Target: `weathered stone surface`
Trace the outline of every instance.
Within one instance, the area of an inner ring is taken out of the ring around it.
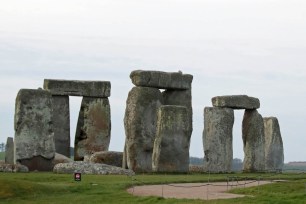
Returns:
[[[28,167],[20,164],[7,164],[5,163],[1,164],[0,162],[0,172],[20,172],[24,173],[29,172],[29,171]]]
[[[268,118],[264,118],[265,136],[265,154],[266,170],[280,170],[283,168],[284,162],[284,154],[283,143],[281,135],[280,128],[278,121],[276,117],[266,117]]]
[[[34,166],[36,170],[46,170],[54,157],[55,151],[54,136],[52,118],[52,96],[48,91],[42,90],[25,89],[21,89],[18,93],[16,100],[14,125],[15,129],[15,156],[16,161],[27,166],[31,170]],[[36,158],[40,158],[44,161],[42,161]],[[45,166],[39,165],[43,163]],[[30,162],[33,158],[33,163]]]
[[[188,114],[187,118],[188,118],[189,123],[188,127],[190,128],[189,132],[190,136],[191,136],[193,128],[192,123],[192,117],[193,113],[192,108],[192,98],[191,89],[187,89],[189,90],[164,90],[166,91],[162,92],[163,100],[163,104],[166,105],[171,105],[184,106],[187,108]]]
[[[64,155],[57,153],[55,153],[55,156],[53,160],[52,159],[52,164],[55,165],[59,163],[67,163],[72,162],[72,160]]]
[[[190,89],[193,78],[193,76],[188,74],[183,74],[180,72],[168,72],[154,71],[138,70],[134,70],[136,71],[131,72],[130,77],[132,81],[133,84],[137,86],[147,87],[151,87],[163,89]]]
[[[83,97],[77,127],[75,139],[75,148],[74,157],[75,161],[83,160],[85,155],[90,155],[95,152],[104,151],[108,151],[111,135],[111,122],[110,107],[108,98],[101,98]]]
[[[110,96],[111,84],[109,81],[90,81],[68,80],[48,79],[44,79],[44,89],[49,90],[52,94],[53,95],[63,95],[78,96],[97,97],[101,98],[108,97]]]
[[[70,157],[70,121],[69,100],[69,96],[58,96],[54,95],[53,97],[52,95],[53,101],[53,123],[55,147],[57,153],[65,155],[66,157]]]
[[[5,163],[9,164],[13,164],[15,163],[14,158],[14,142],[12,137],[8,137],[7,139],[5,151]]]
[[[244,147],[244,153],[245,155],[243,165],[243,171],[248,172],[252,172],[261,171],[265,170],[265,143],[264,128],[264,124],[262,116],[258,112],[257,110],[245,110],[242,125],[242,135]]]
[[[232,133],[234,121],[234,110],[229,108],[209,107],[204,108],[204,120],[203,143],[205,157],[204,158],[206,162],[205,167],[206,171],[211,172],[217,173],[226,172],[230,172],[233,158],[232,139]]]
[[[126,139],[125,146],[126,144],[126,155],[128,168],[136,172],[152,172],[152,156],[155,134],[156,136],[157,109],[162,105],[162,97],[161,93],[159,89],[146,87],[134,87],[129,93],[128,98],[126,104],[126,110],[124,120]]]
[[[212,98],[212,105],[215,107],[224,107],[236,109],[258,109],[260,106],[260,102],[258,98],[250,97],[246,95],[230,95],[228,96],[217,96]]]
[[[107,164],[113,166],[122,167],[123,152],[109,151],[102,151],[100,152],[96,152],[90,156],[89,161],[89,162],[96,163],[100,163]]]
[[[111,175],[132,175],[136,174],[131,170],[125,169],[123,169],[119,167],[111,166],[106,164],[92,163],[80,161],[73,161],[75,162],[67,163],[62,163],[55,165],[54,169],[53,170],[54,173],[60,173],[69,174],[79,172],[77,173],[88,174]]]
[[[125,143],[123,153],[122,164],[122,168],[127,169],[128,169],[127,162],[127,154],[126,149],[126,145]]]
[[[189,162],[190,130],[188,117],[188,113],[187,108],[183,106],[178,106],[166,105],[160,107],[158,111],[157,128],[153,151],[152,164],[153,171],[158,172],[189,172]]]

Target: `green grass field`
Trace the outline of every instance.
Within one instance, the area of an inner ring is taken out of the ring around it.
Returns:
[[[233,176],[253,178],[258,178],[260,174],[197,174],[175,175],[138,175],[133,178],[139,181],[132,181],[132,177],[122,176],[82,175],[82,181],[78,182],[73,180],[73,175],[46,173],[0,173],[0,203],[71,203],[153,203],[209,203],[224,204],[233,203],[237,204],[242,203],[306,203],[306,191],[305,187],[306,179],[306,174],[262,174],[261,179],[285,179],[289,181],[285,182],[270,184],[264,186],[233,190],[231,192],[249,195],[248,197],[225,200],[212,200],[214,201],[166,199],[159,197],[135,197],[127,193],[126,189],[134,184],[136,185],[181,182],[198,182],[217,181],[227,180],[227,176]]]

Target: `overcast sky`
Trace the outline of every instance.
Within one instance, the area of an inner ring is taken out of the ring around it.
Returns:
[[[306,1],[302,0],[141,0],[26,0],[5,0],[0,3],[0,142],[6,142],[6,137],[14,137],[14,112],[16,96],[20,88],[35,88],[42,87],[44,78],[59,79],[92,80],[111,81],[112,88],[110,97],[112,124],[112,132],[110,150],[122,151],[125,138],[123,122],[126,99],[129,91],[133,86],[129,77],[130,72],[137,69],[168,71],[180,71],[193,75],[193,96],[194,128],[191,140],[190,155],[203,157],[202,132],[204,127],[203,118],[203,108],[211,105],[211,98],[218,95],[246,94],[260,99],[261,105],[259,111],[263,117],[274,116],[278,118],[284,143],[285,161],[306,161],[306,155],[306,17]],[[243,152],[241,130],[243,111],[235,111],[234,138],[234,156],[243,159]],[[71,135],[73,144],[81,97],[70,97],[71,115]]]

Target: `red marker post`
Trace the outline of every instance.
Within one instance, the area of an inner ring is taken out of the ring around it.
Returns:
[[[81,173],[74,173],[74,180],[77,181],[81,181]]]

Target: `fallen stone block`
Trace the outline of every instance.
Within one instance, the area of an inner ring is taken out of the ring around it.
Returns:
[[[60,96],[54,95],[52,96],[53,102],[53,117],[52,115],[54,134],[55,148],[57,153],[64,155],[67,157],[70,157],[70,119],[69,100],[69,96]]]
[[[72,159],[69,158],[64,155],[57,153],[55,153],[55,156],[53,160],[52,159],[52,164],[55,165],[59,163],[67,163],[72,162]]]
[[[56,173],[68,174],[77,173],[87,174],[104,175],[128,175],[130,176],[136,174],[131,170],[122,168],[108,165],[104,164],[94,163],[85,162],[81,161],[73,161],[75,162],[67,163],[60,163],[54,166],[53,172]]]
[[[0,162],[0,172],[17,173],[15,172],[25,173],[29,172],[29,170],[27,166],[19,164],[7,164],[3,163],[2,165]]]
[[[102,151],[100,152],[96,152],[91,155],[89,159],[89,162],[96,163],[101,163],[113,166],[122,167],[123,152],[109,151]]]

